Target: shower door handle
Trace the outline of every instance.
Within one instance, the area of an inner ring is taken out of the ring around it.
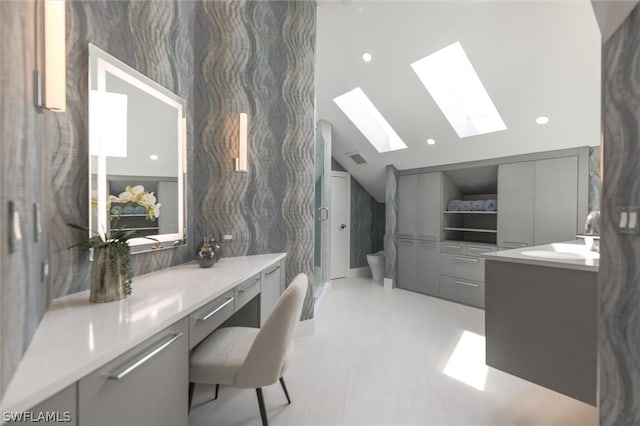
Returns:
[[[321,207],[318,209],[320,214],[319,221],[327,221],[329,217],[329,212],[328,208],[324,207]],[[323,211],[326,214],[324,215],[323,216]]]

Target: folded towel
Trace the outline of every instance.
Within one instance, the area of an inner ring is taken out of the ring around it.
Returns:
[[[450,200],[447,204],[447,210],[450,211],[460,211],[460,206],[461,200]]]
[[[125,205],[127,206],[124,206],[123,211],[124,214],[134,214],[135,209],[134,206],[129,205]]]
[[[465,211],[471,211],[472,207],[472,201],[468,200],[463,200],[460,205],[460,210]]]
[[[484,203],[484,210],[487,211],[496,211],[497,209],[497,201],[495,200],[486,200]]]
[[[112,205],[110,209],[110,212],[111,216],[119,216],[123,214],[123,209],[121,205]]]
[[[471,210],[474,211],[480,211],[484,210],[485,200],[476,200],[472,202],[472,205]]]
[[[145,214],[147,213],[145,208],[141,206],[136,206],[134,210],[134,214],[141,214],[139,215]]]

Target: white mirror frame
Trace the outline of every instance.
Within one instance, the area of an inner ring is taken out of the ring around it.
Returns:
[[[128,240],[133,252],[137,252],[164,247],[175,247],[186,243],[185,216],[186,212],[185,195],[185,190],[187,131],[184,100],[146,76],[92,44],[89,44],[89,94],[93,90],[106,93],[106,73],[108,72],[176,109],[176,116],[178,133],[177,137],[176,156],[178,163],[178,233],[150,235],[157,243],[146,238],[135,238]],[[108,194],[107,185],[107,156],[102,153],[96,156],[96,170],[92,170],[91,152],[89,153],[90,168],[89,173],[90,206],[89,225],[90,232],[100,234],[103,238],[107,227],[108,220],[107,203]],[[91,191],[97,189],[96,200],[97,215],[95,221],[91,209],[92,198]],[[92,173],[97,175],[97,188],[91,186]],[[91,115],[91,109],[89,105],[89,118]],[[91,139],[88,146],[92,146]]]

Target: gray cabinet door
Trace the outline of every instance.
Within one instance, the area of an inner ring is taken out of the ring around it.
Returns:
[[[417,237],[422,240],[439,241],[440,239],[442,210],[442,175],[440,171],[418,175],[418,218],[418,233]]]
[[[75,383],[28,410],[28,412],[32,417],[31,419],[19,418],[20,415],[27,414],[24,412],[3,412],[2,422],[8,420],[6,424],[21,426],[35,426],[72,425],[78,425],[76,400],[77,396],[77,387]],[[11,418],[12,414],[17,417]]]
[[[418,175],[407,175],[405,176],[400,176],[398,182],[398,195],[399,209],[398,214],[399,238],[417,238],[418,230]]]
[[[438,267],[439,250],[438,243],[429,241],[421,241],[417,243],[417,267],[418,291],[424,294],[435,296],[439,296],[439,265]]]
[[[514,248],[533,245],[534,241],[534,178],[535,166],[533,161],[499,165],[498,171],[498,192],[497,245],[502,248]]]
[[[578,172],[578,160],[576,156],[535,161],[535,202],[534,243],[538,245],[575,239],[577,216]]]
[[[262,325],[273,309],[280,295],[280,286],[282,274],[284,274],[284,269],[280,263],[274,265],[262,272],[260,303],[260,325]]]
[[[80,380],[78,387],[78,399],[79,425],[138,425],[171,426],[187,424],[188,374],[188,354],[187,321],[184,319],[147,340],[118,358]]]
[[[409,290],[418,291],[420,287],[418,283],[417,266],[417,250],[418,242],[414,240],[408,240],[398,239],[398,287]]]

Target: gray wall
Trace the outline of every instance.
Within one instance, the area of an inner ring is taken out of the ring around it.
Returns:
[[[350,192],[350,219],[351,223],[350,236],[350,268],[364,267],[368,266],[366,255],[377,252],[384,249],[385,205],[376,201],[353,177],[351,177]],[[337,171],[346,171],[334,158],[331,158],[331,169]]]
[[[636,6],[622,26],[603,47],[604,145],[604,169],[603,173],[601,258],[599,277],[600,310],[599,375],[599,409],[601,425],[640,425],[640,264],[640,235],[618,234],[615,226],[619,207],[640,205],[640,85],[640,7]]]
[[[589,211],[600,210],[601,185],[600,168],[600,147],[589,147],[589,199],[588,203]]]
[[[211,1],[196,4],[196,160],[194,165],[195,183],[196,235],[233,233],[234,241],[223,244],[225,255],[233,256],[287,251],[287,283],[298,273],[305,272],[313,283],[314,222],[314,69],[315,47],[315,2],[233,2]],[[235,173],[232,159],[237,155],[238,115],[241,111],[248,113],[249,123],[248,173]],[[313,297],[309,291],[303,312],[303,320],[313,316]]]

